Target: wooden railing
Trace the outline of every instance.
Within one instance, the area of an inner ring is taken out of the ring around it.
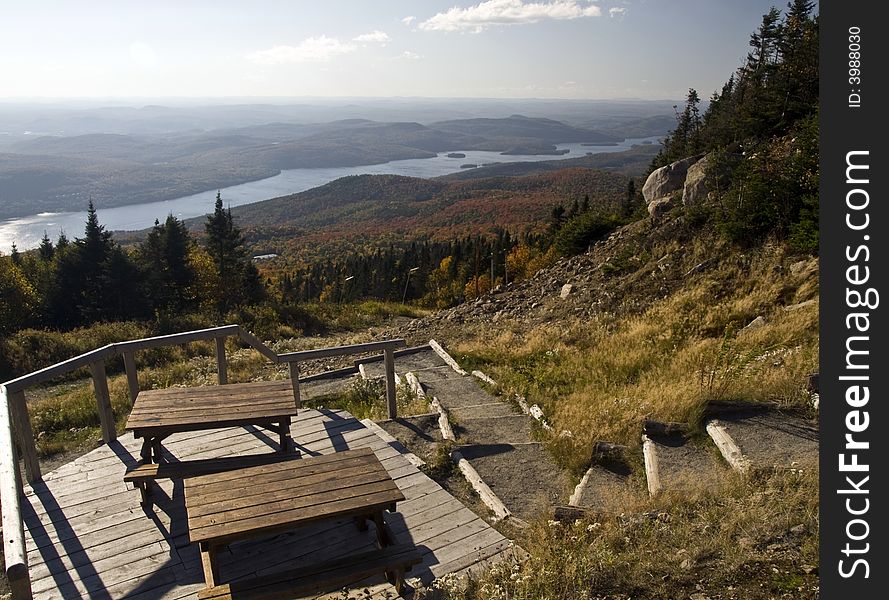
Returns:
[[[35,440],[27,409],[26,389],[83,368],[89,368],[98,408],[103,441],[108,444],[117,437],[104,361],[119,354],[123,358],[130,402],[134,403],[139,391],[138,375],[135,355],[138,351],[199,341],[215,340],[218,384],[228,383],[225,338],[235,336],[274,363],[288,363],[296,406],[300,409],[299,362],[323,358],[383,351],[387,386],[387,406],[390,419],[397,417],[394,349],[406,344],[400,339],[287,353],[279,355],[237,324],[218,327],[149,338],[113,343],[12,380],[0,384],[0,500],[2,504],[3,546],[7,577],[10,583],[13,600],[31,599],[31,592],[21,508],[21,479],[16,451],[16,442],[21,453],[28,482],[33,483],[42,478]]]
[[[2,502],[2,551],[4,555],[6,575],[14,600],[27,599],[32,598],[21,508],[21,481],[13,431],[17,427],[8,397],[8,391],[5,385],[0,385],[0,502]]]

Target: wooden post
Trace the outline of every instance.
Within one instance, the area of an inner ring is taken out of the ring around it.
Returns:
[[[289,370],[292,383],[292,388],[295,405],[297,409],[301,409],[301,400],[299,384],[299,367],[297,361],[288,362]]]
[[[12,419],[25,467],[27,482],[32,483],[41,479],[42,475],[37,453],[36,444],[28,413],[26,396],[23,390],[8,392],[8,399]]]
[[[13,431],[16,427],[11,409],[13,403],[4,385],[0,387],[0,497],[3,505],[2,518],[0,529],[0,540],[5,561],[5,573],[14,599],[30,600],[32,596],[28,566],[27,549],[22,518],[21,503],[22,499],[21,480],[15,448]]]
[[[225,351],[225,337],[215,337],[216,345],[216,351],[218,374],[218,382],[221,386],[228,383],[227,375],[227,363]]]
[[[90,365],[90,369],[93,381],[94,389],[97,402],[102,431],[103,441],[107,444],[116,439],[116,428],[111,403],[104,361],[98,361]]]
[[[123,357],[127,379],[129,395],[131,406],[134,404],[140,390],[139,388],[138,375],[134,354],[133,352],[124,352]]]
[[[397,415],[396,382],[395,378],[394,349],[390,347],[384,349],[384,356],[386,379],[387,405],[389,419],[395,419]]]

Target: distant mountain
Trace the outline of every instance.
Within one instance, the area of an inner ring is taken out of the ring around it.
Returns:
[[[442,121],[429,126],[414,122],[378,122],[365,119],[346,119],[320,124],[304,124],[277,122],[235,128],[156,135],[106,133],[28,138],[8,144],[0,169],[0,218],[12,218],[45,211],[82,210],[90,197],[98,208],[165,200],[276,175],[280,170],[298,168],[345,167],[383,163],[394,160],[432,157],[441,152],[465,150],[485,150],[514,154],[557,154],[556,142],[611,142],[620,138],[546,119],[515,115],[500,119],[474,119]],[[163,107],[147,107],[141,110],[163,112]]]
[[[480,136],[491,139],[514,138],[543,141],[551,144],[575,142],[597,142],[604,143],[621,141],[625,138],[594,131],[575,127],[548,118],[531,118],[520,115],[513,115],[504,119],[479,118],[443,121],[430,124],[431,128],[449,132]]]
[[[520,177],[495,177],[465,181],[448,181],[444,179],[427,179],[390,175],[365,175],[345,177],[305,192],[232,208],[236,222],[245,229],[249,241],[282,255],[312,260],[324,257],[330,259],[360,247],[377,247],[390,241],[426,239],[447,240],[468,235],[487,234],[495,227],[505,227],[513,231],[538,230],[545,227],[552,209],[557,203],[567,206],[588,196],[593,205],[614,209],[625,199],[628,179],[623,175],[592,169],[573,168]],[[204,218],[186,220],[188,227],[198,233],[202,231]]]

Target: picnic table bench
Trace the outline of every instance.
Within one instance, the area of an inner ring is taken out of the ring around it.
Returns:
[[[395,545],[395,540],[383,517],[384,511],[394,512],[397,502],[404,500],[404,496],[371,449],[362,448],[288,462],[256,466],[191,478],[185,482],[185,498],[190,542],[199,544],[207,588],[198,594],[203,599],[280,597],[355,582],[377,573],[384,573],[399,591],[403,584],[405,571],[420,561],[420,553],[411,547]],[[365,530],[370,519],[375,525],[378,549],[313,565],[302,565],[286,572],[239,582],[223,583],[220,578],[217,551],[235,541],[268,537],[322,520],[355,518],[359,529]]]
[[[291,419],[298,413],[290,381],[275,381],[232,384],[184,388],[170,388],[140,391],[126,423],[126,429],[132,431],[135,437],[143,439],[140,464],[128,470],[123,481],[133,483],[141,490],[143,505],[149,502],[148,483],[159,478],[183,478],[299,457],[299,453],[294,450],[290,430]],[[279,448],[276,454],[220,459],[174,462],[163,462],[162,441],[174,433],[242,426],[258,426],[278,434]]]

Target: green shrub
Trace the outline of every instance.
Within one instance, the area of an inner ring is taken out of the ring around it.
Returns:
[[[581,214],[568,221],[559,229],[554,240],[554,244],[558,253],[564,256],[569,256],[586,252],[590,245],[606,236],[624,223],[617,215],[592,211]]]

